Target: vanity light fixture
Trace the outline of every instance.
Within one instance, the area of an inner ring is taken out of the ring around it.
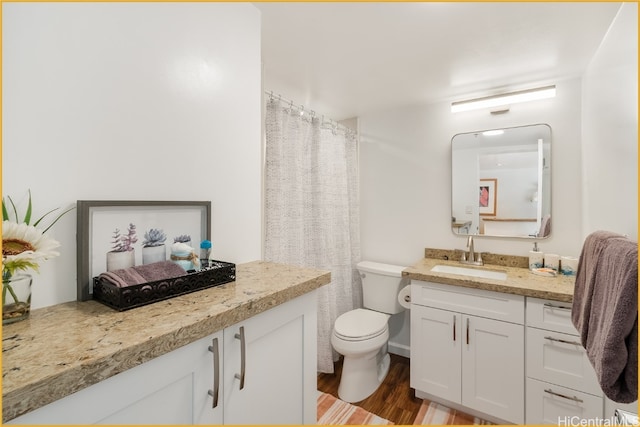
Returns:
[[[496,130],[485,131],[481,134],[484,136],[495,136],[504,134],[504,130],[500,129],[496,129]]]
[[[524,102],[555,97],[556,93],[556,89],[555,85],[518,91],[468,100],[453,102],[451,105],[451,112],[453,113],[485,108],[489,108],[508,105],[516,103]]]

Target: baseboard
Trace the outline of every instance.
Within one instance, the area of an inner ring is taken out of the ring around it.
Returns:
[[[390,341],[389,343],[388,341],[388,352],[392,354],[394,354],[408,358],[410,358],[410,347],[406,345],[402,344],[395,343]]]

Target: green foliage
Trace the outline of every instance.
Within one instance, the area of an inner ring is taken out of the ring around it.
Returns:
[[[16,223],[23,223],[37,227],[47,216],[60,209],[61,208],[56,208],[49,211],[36,220],[33,224],[31,224],[32,208],[33,210],[31,192],[32,191],[28,190],[29,195],[27,209],[23,218],[21,220],[20,218],[15,204],[9,195],[7,198],[9,203]],[[3,221],[7,221],[11,220],[9,211],[7,208],[7,204],[3,196],[2,201],[2,209]],[[76,207],[71,207],[58,215],[42,232],[45,233],[64,215]]]

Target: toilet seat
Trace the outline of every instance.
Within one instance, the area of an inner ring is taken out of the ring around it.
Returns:
[[[337,318],[334,325],[334,334],[339,338],[346,341],[362,341],[372,339],[385,333],[388,329],[388,320],[390,316],[387,314],[360,308],[345,313]]]

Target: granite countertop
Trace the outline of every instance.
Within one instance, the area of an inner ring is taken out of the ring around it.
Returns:
[[[330,272],[259,261],[236,265],[236,281],[122,312],[116,311],[95,301],[65,303],[32,311],[29,319],[3,327],[2,384],[3,422],[33,410],[239,322],[330,283]]]
[[[402,274],[411,279],[436,282],[446,284],[526,296],[572,303],[575,280],[575,276],[559,275],[555,277],[548,277],[535,275],[527,268],[493,264],[486,264],[478,267],[462,264],[456,261],[434,258],[424,258],[412,266],[405,269]],[[437,272],[432,272],[431,269],[437,265],[448,265],[469,268],[478,268],[506,272],[507,280],[497,280]]]

